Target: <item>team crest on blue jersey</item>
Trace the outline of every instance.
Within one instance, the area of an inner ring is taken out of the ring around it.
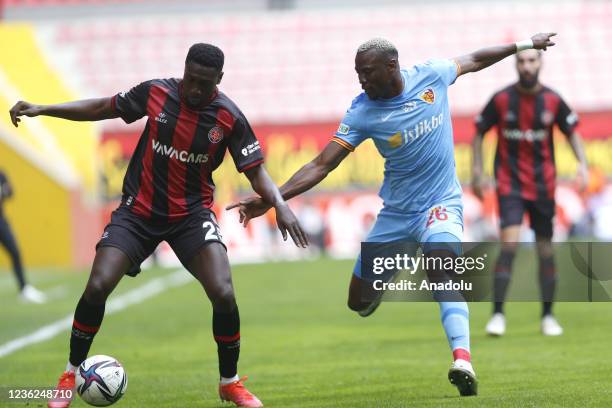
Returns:
[[[223,129],[217,126],[212,127],[208,133],[208,137],[211,143],[219,143],[223,138]]]
[[[435,101],[435,93],[433,89],[434,88],[427,88],[418,96],[424,101],[429,104],[433,104]]]

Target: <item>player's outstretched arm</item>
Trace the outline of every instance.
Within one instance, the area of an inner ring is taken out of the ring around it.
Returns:
[[[481,133],[477,133],[473,138],[472,145],[472,191],[479,199],[483,199],[482,164],[482,142],[484,137]]]
[[[479,71],[494,64],[511,55],[519,51],[532,48],[540,50],[545,50],[549,47],[556,44],[549,39],[557,33],[539,33],[532,36],[530,40],[521,41],[513,44],[489,47],[478,50],[469,54],[453,58],[459,67],[459,75]]]
[[[308,242],[305,234],[297,219],[281,195],[278,189],[269,176],[263,165],[259,165],[245,171],[245,173],[253,188],[267,204],[275,208],[277,225],[285,241],[287,238],[287,232],[297,246],[307,247]],[[243,214],[241,210],[240,214],[242,219]]]
[[[312,188],[320,182],[333,170],[337,167],[348,154],[350,151],[335,142],[330,142],[317,157],[305,165],[292,176],[280,189],[283,199],[287,200],[296,196]],[[251,197],[226,207],[227,211],[234,208],[239,208],[240,216],[240,221],[245,227],[251,218],[255,218],[263,214],[272,207],[259,197]]]
[[[318,156],[298,170],[287,182],[280,187],[280,191],[284,199],[288,200],[311,189],[323,180],[332,171],[339,165],[350,152],[350,151],[335,142],[330,142],[321,152]]]
[[[21,116],[35,117],[41,115],[56,117],[76,121],[95,121],[120,117],[119,114],[113,108],[111,102],[112,97],[104,98],[81,100],[59,104],[47,105],[38,105],[23,101],[17,102],[9,111],[12,123],[16,128],[21,120]]]
[[[577,171],[577,179],[579,184],[579,188],[583,191],[587,188],[589,181],[589,176],[588,165],[585,153],[581,136],[576,132],[572,132],[568,139],[573,151],[575,156],[579,163]]]

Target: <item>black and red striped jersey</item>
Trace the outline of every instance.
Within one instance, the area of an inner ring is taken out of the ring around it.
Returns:
[[[479,134],[484,135],[493,125],[497,127],[498,138],[494,166],[498,194],[504,196],[519,196],[527,200],[554,199],[556,180],[552,126],[556,123],[561,131],[568,137],[572,134],[578,123],[578,117],[568,106],[558,93],[546,87],[541,87],[540,91],[534,94],[521,93],[515,84],[498,92],[492,97],[476,120],[476,126]]]
[[[128,124],[147,115],[147,122],[131,159],[124,179],[122,205],[130,207],[132,212],[144,218],[171,222],[212,207],[214,187],[212,173],[221,163],[228,148],[239,173],[262,163],[263,157],[259,143],[245,116],[225,94],[216,90],[208,104],[196,111],[189,108],[181,99],[181,80],[175,78],[145,81],[126,92],[119,93],[112,98],[112,106],[124,121]]]

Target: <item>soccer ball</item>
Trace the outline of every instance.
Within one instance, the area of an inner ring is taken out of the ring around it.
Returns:
[[[124,394],[127,388],[127,376],[122,365],[115,359],[111,357],[103,355],[96,355],[86,359],[79,367],[76,373],[76,389],[80,397],[87,403],[94,406],[108,406],[119,400]]]

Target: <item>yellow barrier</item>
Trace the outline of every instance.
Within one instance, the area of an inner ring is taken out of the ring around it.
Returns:
[[[55,71],[48,65],[36,42],[35,32],[33,27],[27,24],[0,24],[0,66],[1,72],[10,87],[17,92],[19,98],[41,104],[65,102],[77,98],[67,88]],[[90,192],[95,190],[97,180],[96,171],[96,154],[97,138],[95,129],[93,124],[85,122],[73,122],[47,117],[42,117],[35,119],[25,119],[32,121],[39,121],[45,131],[42,136],[39,131],[37,138],[44,137],[54,138],[51,142],[56,144],[78,174],[82,179],[83,187]],[[20,126],[17,133],[30,143],[36,150],[40,151],[41,147],[26,126]],[[5,99],[2,103],[4,122],[8,119],[4,108],[16,101],[7,101],[7,92],[0,89],[0,99]]]
[[[61,186],[0,140],[0,166],[9,178],[14,190],[14,196],[6,201],[4,205],[5,214],[11,225],[21,251],[25,267],[38,266],[67,266],[72,264],[72,247],[73,247],[70,216],[70,194],[68,190]],[[4,267],[11,264],[4,250],[0,250],[0,265]]]

